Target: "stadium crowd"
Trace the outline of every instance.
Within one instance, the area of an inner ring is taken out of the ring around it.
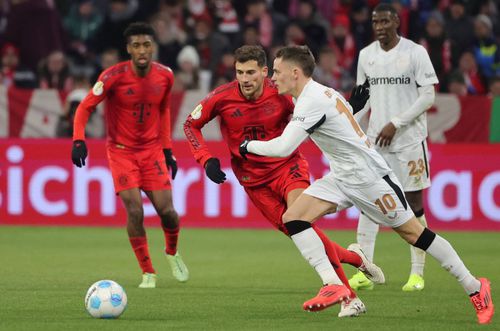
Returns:
[[[319,82],[347,94],[354,85],[358,52],[373,40],[371,25],[371,9],[380,2],[390,2],[397,8],[401,21],[400,34],[423,45],[428,51],[440,82],[437,90],[462,95],[500,95],[500,2],[493,0],[252,0],[241,1],[219,0],[73,0],[0,0],[0,49],[1,63],[0,80],[5,87],[13,85],[23,88],[55,88],[68,93],[75,90],[88,89],[94,82],[99,72],[127,57],[122,35],[124,29],[130,22],[149,21],[156,31],[158,45],[155,59],[174,69],[176,80],[174,90],[202,89],[207,90],[234,79],[233,50],[244,44],[261,44],[271,59],[276,50],[284,45],[307,44],[314,53],[318,64],[314,77]]]

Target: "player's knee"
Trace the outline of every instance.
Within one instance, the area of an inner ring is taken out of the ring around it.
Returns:
[[[283,223],[286,223],[295,220],[300,219],[296,213],[292,212],[289,210],[288,210],[283,214],[282,219]]]
[[[178,219],[178,215],[174,208],[165,208],[161,210],[160,209],[159,215],[161,219],[166,221],[169,222],[176,222]]]
[[[133,205],[135,206],[127,206],[126,211],[127,209],[127,214],[130,221],[134,223],[141,222],[143,218],[143,210],[142,206],[137,206]]]

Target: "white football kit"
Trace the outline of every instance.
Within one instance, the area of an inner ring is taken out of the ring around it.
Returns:
[[[374,220],[390,227],[398,227],[414,216],[406,201],[398,180],[382,157],[378,154],[352,115],[352,109],[345,99],[336,91],[318,83],[311,79],[305,86],[302,92],[296,101],[293,117],[281,136],[269,141],[251,141],[247,146],[248,151],[255,154],[273,156],[284,156],[292,152],[303,141],[309,136],[326,156],[330,163],[331,172],[315,182],[303,193],[337,204],[339,210],[355,205]]]
[[[416,116],[409,116],[408,112],[419,96],[418,88],[437,84],[438,80],[428,54],[425,48],[401,36],[398,44],[389,51],[385,51],[380,47],[380,42],[376,41],[360,51],[357,73],[357,84],[361,86],[367,79],[370,85],[370,97],[369,102],[371,110],[367,134],[373,143],[380,132],[386,124],[392,121],[397,130],[390,146],[386,147],[375,146],[377,150],[390,165],[403,185],[404,191],[418,191],[430,186],[428,155],[427,146],[425,142],[427,135],[427,122],[425,110],[416,110]]]

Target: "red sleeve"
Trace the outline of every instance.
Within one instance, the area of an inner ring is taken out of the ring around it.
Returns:
[[[172,149],[171,130],[171,121],[170,102],[171,90],[174,83],[174,76],[171,70],[168,68],[167,75],[168,83],[164,98],[161,105],[160,110],[160,138],[162,145],[164,149]]]
[[[220,95],[214,96],[212,91],[191,113],[184,124],[184,131],[190,146],[191,151],[196,160],[200,165],[204,166],[206,161],[213,156],[209,151],[201,131],[204,125],[213,119],[218,113],[216,106],[217,101]]]
[[[107,79],[106,74],[109,69],[102,73],[93,87],[82,101],[77,108],[75,115],[74,122],[73,137],[73,141],[78,140],[85,140],[85,127],[91,114],[95,109],[98,104],[105,98],[113,83],[112,79]]]

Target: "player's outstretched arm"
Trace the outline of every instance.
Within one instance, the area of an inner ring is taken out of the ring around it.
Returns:
[[[175,178],[178,168],[177,162],[175,157],[172,152],[172,149],[166,148],[164,149],[163,150],[163,154],[164,152],[167,168],[171,171],[172,175],[172,179],[176,179]]]
[[[275,138],[268,141],[262,141],[252,140],[243,146],[247,151],[249,153],[265,156],[278,157],[284,157],[288,156],[297,149],[300,144],[309,136],[308,132],[302,128],[294,125],[288,124],[284,130],[281,136]],[[240,155],[241,153],[241,148],[244,142],[240,146]]]

